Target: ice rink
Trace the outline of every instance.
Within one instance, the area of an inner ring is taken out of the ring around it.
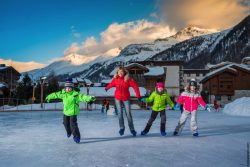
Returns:
[[[247,160],[247,142],[250,142],[250,121],[249,117],[231,116],[221,113],[199,111],[198,116],[198,121],[200,137],[197,138],[193,137],[189,129],[189,119],[187,122],[182,134],[179,136],[172,136],[173,131],[178,122],[180,115],[180,111],[167,111],[167,137],[161,137],[159,132],[160,120],[158,116],[147,136],[143,137],[139,134],[146,124],[150,115],[151,111],[141,110],[133,111],[133,117],[136,130],[138,133],[138,137],[132,137],[128,128],[126,119],[125,118],[126,128],[124,136],[119,136],[118,120],[117,116],[108,116],[96,110],[97,111],[82,111],[78,117],[78,123],[82,138],[80,144],[74,143],[72,138],[67,138],[62,122],[62,112],[57,111],[45,112],[0,112],[0,167],[167,167],[190,167],[235,167],[246,166]]]

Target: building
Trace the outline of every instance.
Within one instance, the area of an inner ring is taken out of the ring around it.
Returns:
[[[170,96],[173,97],[179,96],[180,92],[180,90],[184,88],[183,81],[183,61],[139,61],[141,62],[136,62],[143,65],[147,67],[148,68],[159,67],[163,68],[164,72],[163,76],[161,77],[163,82],[164,82]],[[150,90],[155,87],[156,82],[154,83],[150,82],[153,84],[151,85],[150,86]],[[146,83],[149,82],[153,78],[147,78]],[[154,69],[157,71],[160,71],[158,70]]]
[[[184,87],[188,85],[191,79],[195,79],[198,82],[202,81],[200,80],[210,71],[207,69],[183,69],[183,83]],[[202,89],[202,87],[199,88]]]
[[[11,95],[10,93],[12,93],[16,90],[18,83],[18,81],[21,75],[18,71],[11,66],[7,66],[4,64],[0,64],[0,83],[5,86],[1,86],[0,88],[2,91],[0,92],[5,92],[5,96],[6,95],[6,91],[7,91],[9,92],[9,95]],[[7,90],[6,89],[7,87]]]
[[[212,66],[209,73],[201,79],[200,83],[201,82],[203,86],[203,91],[208,93],[209,95],[209,100],[210,104],[215,98],[220,101],[221,104],[225,104],[237,98],[250,96],[250,66],[246,64],[250,62],[247,61],[247,62],[243,64],[229,63],[221,63],[217,65]]]
[[[131,77],[137,82],[139,86],[144,87],[145,87],[148,92],[146,93],[149,94],[155,90],[155,86],[158,81],[164,82],[170,96],[175,97],[179,95],[180,91],[180,90],[183,86],[183,83],[181,82],[183,73],[183,62],[181,61],[138,61],[124,66],[129,72]],[[112,78],[117,70],[117,69],[115,69],[109,74]]]

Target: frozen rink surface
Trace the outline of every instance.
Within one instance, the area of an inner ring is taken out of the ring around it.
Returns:
[[[197,138],[193,137],[189,129],[189,119],[181,135],[176,137],[172,136],[173,131],[178,122],[181,113],[177,111],[167,111],[167,137],[161,137],[159,131],[160,121],[159,114],[148,135],[143,137],[139,134],[146,124],[150,115],[151,111],[139,110],[133,112],[133,117],[136,130],[139,135],[136,137],[132,137],[128,128],[126,119],[125,118],[126,128],[124,136],[119,136],[118,120],[117,116],[108,116],[97,111],[82,111],[78,117],[78,123],[82,138],[80,144],[74,143],[72,137],[68,139],[62,123],[62,112],[4,112],[0,113],[0,166],[3,167],[169,167],[239,167],[247,165],[247,142],[250,142],[250,117],[231,116],[221,113],[199,111],[198,116],[198,121],[200,137]]]

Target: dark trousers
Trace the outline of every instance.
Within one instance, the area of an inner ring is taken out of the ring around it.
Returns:
[[[63,119],[63,123],[66,130],[67,134],[73,134],[73,137],[77,137],[81,138],[77,122],[77,117],[76,115],[72,116],[68,116],[64,115]]]
[[[166,120],[166,115],[165,110],[163,110],[159,112],[156,111],[152,111],[151,115],[146,126],[144,130],[144,132],[148,133],[150,129],[158,114],[159,113],[160,113],[161,120],[161,124],[160,128],[161,132],[165,132]]]

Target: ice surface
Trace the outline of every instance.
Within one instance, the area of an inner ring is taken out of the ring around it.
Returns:
[[[185,167],[216,167],[231,167],[246,166],[246,143],[250,141],[250,122],[249,118],[245,117],[230,116],[223,113],[210,113],[202,111],[198,112],[198,120],[200,137],[194,139],[189,129],[189,119],[181,135],[173,138],[172,133],[177,123],[180,116],[180,111],[167,111],[167,137],[161,137],[159,133],[159,128],[160,120],[158,116],[149,133],[146,137],[132,137],[129,132],[126,119],[125,120],[126,125],[125,135],[120,137],[118,133],[119,128],[117,116],[108,116],[97,111],[82,111],[78,118],[79,127],[82,136],[81,143],[77,144],[73,142],[72,138],[67,138],[66,133],[62,124],[62,112],[58,111],[44,112],[0,112],[0,166],[3,167],[128,167]],[[143,129],[151,113],[150,111],[142,110],[133,111],[133,117],[136,131],[139,132]]]

